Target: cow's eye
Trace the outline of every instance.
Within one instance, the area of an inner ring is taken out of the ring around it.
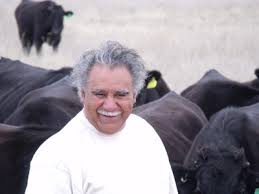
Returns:
[[[182,183],[186,183],[187,181],[187,177],[181,177],[181,179],[180,179]]]

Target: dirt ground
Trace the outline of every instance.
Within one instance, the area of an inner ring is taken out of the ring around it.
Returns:
[[[0,56],[8,57],[21,60],[32,65],[55,69],[65,66],[73,66],[74,63],[85,50],[96,47],[105,40],[116,40],[138,51],[146,62],[147,68],[160,70],[172,90],[179,92],[198,80],[208,70],[214,68],[233,80],[246,81],[254,78],[254,69],[258,67],[259,61],[259,0],[152,0],[96,0],[92,1],[78,0],[55,0],[63,5],[64,9],[74,11],[74,16],[65,19],[64,24],[65,25],[59,50],[55,53],[48,45],[43,45],[43,52],[41,56],[36,56],[34,49],[30,56],[26,56],[22,51],[14,16],[14,11],[20,0],[1,0],[0,13]]]

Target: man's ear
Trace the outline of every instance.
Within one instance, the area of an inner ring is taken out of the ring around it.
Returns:
[[[81,90],[80,94],[80,98],[83,103],[85,96],[85,91],[83,90]]]
[[[137,96],[136,92],[133,92],[133,96],[134,104],[136,103]]]

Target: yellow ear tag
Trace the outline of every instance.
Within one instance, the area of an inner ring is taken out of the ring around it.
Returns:
[[[157,82],[155,78],[156,77],[152,77],[152,78],[149,82],[147,86],[147,89],[152,89],[156,87],[157,86]]]

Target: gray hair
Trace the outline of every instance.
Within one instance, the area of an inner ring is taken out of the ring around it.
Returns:
[[[142,59],[136,51],[123,46],[119,43],[114,41],[107,41],[98,49],[89,50],[85,52],[75,64],[71,75],[73,87],[74,86],[77,88],[80,99],[81,97],[81,92],[85,89],[88,79],[89,73],[93,67],[93,66],[97,64],[106,66],[110,68],[121,67],[126,67],[132,76],[134,93],[135,98],[142,88],[143,88],[146,76],[146,69],[145,71],[144,63]]]

